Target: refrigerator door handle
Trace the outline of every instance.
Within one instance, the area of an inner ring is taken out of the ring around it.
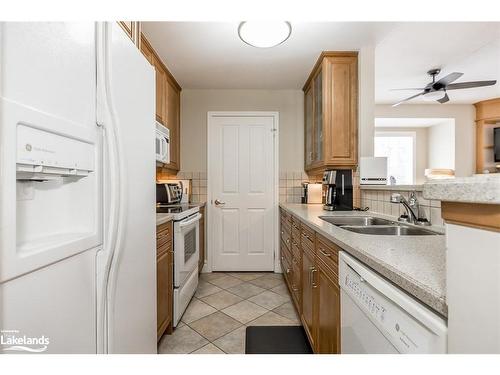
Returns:
[[[110,49],[111,37],[110,23],[100,23],[101,30],[100,37],[97,38],[98,60],[97,70],[102,73],[101,78],[103,99],[101,103],[103,116],[105,120],[105,135],[109,164],[109,215],[107,237],[107,242],[103,252],[106,258],[103,281],[102,305],[106,313],[113,309],[112,303],[116,288],[117,266],[118,266],[123,239],[124,218],[126,210],[126,185],[121,183],[125,172],[124,163],[121,157],[123,154],[119,134],[118,120],[111,96],[110,65],[111,53]],[[104,340],[104,352],[112,352],[113,343],[112,339],[113,323],[107,313],[103,320],[103,334],[108,338]]]

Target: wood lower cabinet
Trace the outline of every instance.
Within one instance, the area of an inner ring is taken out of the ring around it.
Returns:
[[[340,289],[338,281],[338,253],[341,249],[330,241],[281,208],[280,228],[281,234],[281,260],[284,277],[312,348],[315,353],[330,354],[340,353]]]
[[[309,339],[312,348],[316,348],[316,336],[315,307],[317,303],[316,287],[313,280],[315,268],[315,261],[314,256],[307,251],[302,253],[302,312],[301,316],[304,328]]]
[[[198,271],[201,272],[205,263],[205,206],[201,207],[200,208],[200,212],[202,216],[199,222],[199,256]]]
[[[327,267],[318,262],[318,265],[315,282],[318,290],[318,301],[316,310],[316,352],[322,354],[340,353],[340,289],[338,283],[338,276]]]
[[[173,325],[173,258],[172,235],[172,223],[171,221],[164,224],[157,226],[157,313],[157,339],[159,340],[165,332],[168,334],[172,333]]]

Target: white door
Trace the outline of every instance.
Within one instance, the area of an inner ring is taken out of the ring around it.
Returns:
[[[212,246],[212,271],[270,271],[274,269],[274,263],[276,199],[276,169],[275,138],[278,117],[276,113],[254,113],[242,114],[222,113],[209,113],[208,122],[209,135],[208,170],[209,198],[211,202],[209,209],[209,218],[211,222],[210,242]]]

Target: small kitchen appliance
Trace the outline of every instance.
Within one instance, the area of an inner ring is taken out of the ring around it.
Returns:
[[[360,185],[387,185],[387,157],[360,157]]]
[[[165,205],[180,204],[185,204],[189,203],[190,194],[191,190],[191,180],[163,180],[157,182],[156,187],[157,202]]]
[[[155,142],[155,148],[156,160],[158,165],[166,164],[170,164],[170,133],[169,129],[157,121],[156,123]]]
[[[322,183],[315,183],[303,182],[302,185],[302,193],[301,202],[305,204],[322,204]]]
[[[324,172],[322,183],[325,190],[325,199],[324,210],[333,211],[349,211],[353,209],[353,198],[352,175],[352,170],[348,169],[343,170],[329,170]]]

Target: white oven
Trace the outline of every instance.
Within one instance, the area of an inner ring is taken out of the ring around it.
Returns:
[[[176,327],[189,302],[194,294],[198,284],[199,239],[199,221],[202,216],[196,207],[196,212],[180,220],[175,220],[173,225],[174,227],[174,325]]]
[[[167,128],[157,121],[156,124],[155,149],[156,156],[156,160],[158,163],[169,164],[170,162],[170,138],[169,129]]]

